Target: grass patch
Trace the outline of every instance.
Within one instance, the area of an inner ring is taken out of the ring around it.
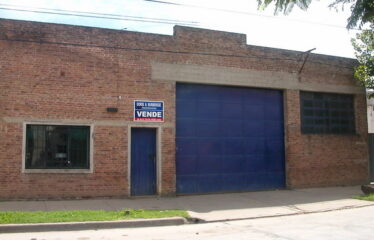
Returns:
[[[374,201],[374,194],[370,194],[366,195],[363,195],[355,196],[354,199],[363,200],[370,201]]]
[[[155,218],[176,217],[176,216],[183,217],[189,217],[188,213],[183,210],[161,210],[125,209],[118,211],[92,210],[82,210],[60,211],[36,211],[34,212],[18,211],[0,212],[0,224],[34,223],[44,223],[67,222],[101,221],[125,220],[130,219]]]

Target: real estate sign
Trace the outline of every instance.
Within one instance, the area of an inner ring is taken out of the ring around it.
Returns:
[[[163,122],[164,120],[164,102],[162,101],[155,101],[139,100],[135,100],[134,103],[134,121],[146,121],[159,122]]]

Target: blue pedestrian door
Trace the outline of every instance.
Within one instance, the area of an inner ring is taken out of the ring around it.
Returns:
[[[184,194],[193,193],[228,192],[283,188],[285,184],[284,151],[283,102],[282,91],[266,89],[192,84],[181,84],[176,85],[176,164],[177,192]]]
[[[156,129],[152,128],[131,128],[131,196],[156,195]]]

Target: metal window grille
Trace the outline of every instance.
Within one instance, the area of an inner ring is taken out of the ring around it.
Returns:
[[[89,169],[90,135],[90,126],[75,126],[53,125],[26,125],[26,158],[25,164],[26,169]]]
[[[300,92],[301,122],[301,131],[305,134],[355,134],[355,122],[353,96],[354,95],[310,92]]]

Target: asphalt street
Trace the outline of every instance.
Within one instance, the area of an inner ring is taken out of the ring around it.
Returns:
[[[229,239],[242,240],[240,239],[283,240],[351,240],[360,239],[365,240],[373,238],[374,228],[374,206],[368,206],[359,208],[342,210],[320,213],[304,214],[292,216],[264,218],[248,220],[234,221],[226,221],[217,223],[197,224],[177,226],[138,228],[97,230],[80,231],[52,232],[16,233],[10,234],[0,234],[0,240],[91,240],[128,239],[145,240],[150,239],[154,240],[181,239]]]

